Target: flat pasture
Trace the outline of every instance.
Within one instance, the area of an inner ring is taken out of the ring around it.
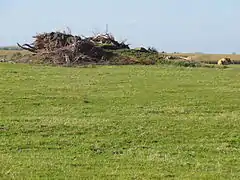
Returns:
[[[84,68],[51,67],[47,66],[19,64],[12,64],[0,63],[0,179],[125,179],[240,179],[240,108],[240,70],[238,64],[225,69],[211,68],[194,68],[172,67],[157,65],[144,66],[140,65],[130,66],[100,66]]]

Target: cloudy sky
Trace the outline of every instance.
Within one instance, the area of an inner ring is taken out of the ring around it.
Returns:
[[[32,36],[37,33],[46,32],[54,30],[62,30],[67,27],[70,27],[72,33],[80,35],[91,35],[95,32],[104,32],[107,23],[109,27],[109,32],[113,33],[118,40],[122,40],[127,39],[127,41],[132,47],[141,46],[154,46],[160,51],[164,50],[170,52],[176,51],[181,52],[229,53],[236,52],[240,53],[240,13],[239,9],[240,5],[240,0],[150,0],[146,1],[140,0],[70,0],[66,1],[60,0],[0,0],[0,20],[1,24],[0,33],[0,46],[14,45],[18,42],[20,43],[33,42]]]

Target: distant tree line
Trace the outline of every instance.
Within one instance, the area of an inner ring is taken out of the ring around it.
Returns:
[[[6,47],[0,47],[0,50],[21,50],[19,47],[15,46],[10,46]]]

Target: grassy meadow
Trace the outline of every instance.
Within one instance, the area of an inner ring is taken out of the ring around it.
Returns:
[[[0,179],[125,179],[240,179],[240,120],[240,66],[234,65],[227,69],[207,68],[191,68],[160,66],[100,66],[89,68],[73,68],[38,66],[33,66],[21,64],[10,64],[0,63],[0,70],[1,74],[0,83]]]

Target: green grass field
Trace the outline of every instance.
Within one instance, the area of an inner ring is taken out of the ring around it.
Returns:
[[[240,171],[240,68],[236,65],[226,69],[204,68],[186,68],[162,66],[102,66],[94,68],[67,68],[13,64],[0,64],[0,155],[0,179],[124,179],[240,179]]]

